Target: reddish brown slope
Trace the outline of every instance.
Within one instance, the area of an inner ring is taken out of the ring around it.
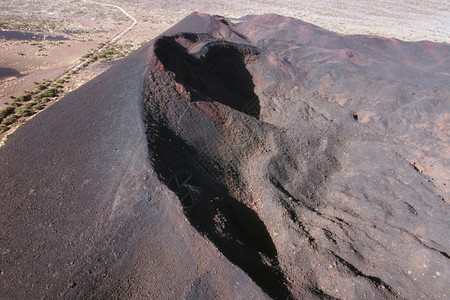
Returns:
[[[311,298],[443,298],[448,297],[449,261],[449,215],[447,182],[448,114],[450,50],[448,44],[411,43],[372,37],[338,35],[297,20],[274,15],[252,17],[236,26],[221,18],[195,13],[90,83],[70,95],[20,128],[0,151],[0,220],[1,224],[0,293],[12,298],[50,297],[189,298]]]
[[[240,270],[231,264],[206,240],[195,231],[184,218],[176,198],[155,176],[150,166],[141,107],[145,74],[151,49],[150,44],[117,64],[110,70],[71,94],[39,115],[15,132],[1,150],[0,171],[0,229],[0,270],[0,298],[9,299],[17,298],[30,299],[45,297],[58,298],[148,297],[153,299],[170,297],[174,294],[193,299],[223,295],[229,298],[259,298],[264,296],[259,288]]]

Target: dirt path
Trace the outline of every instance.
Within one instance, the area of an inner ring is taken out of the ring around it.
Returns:
[[[128,27],[120,33],[114,37],[107,43],[97,49],[96,52],[99,53],[107,47],[112,44],[113,44],[121,38],[127,33],[138,23],[136,19],[134,18],[127,12],[122,8],[118,6],[94,1],[92,1],[85,0],[83,1],[89,4],[94,4],[113,7],[118,9],[129,18],[134,22]],[[71,72],[80,70],[83,66],[84,64],[88,62],[90,58],[88,57],[82,61],[77,65],[62,75],[61,76],[60,78],[64,77],[65,75],[66,74]]]
[[[109,43],[111,44],[115,42],[119,39],[129,31],[138,23],[136,19],[133,17],[121,7],[115,5],[109,4],[93,1],[83,0],[87,3],[89,3],[101,5],[113,7],[118,9],[129,18],[133,21],[133,24],[131,25],[119,34],[112,39],[111,40]]]

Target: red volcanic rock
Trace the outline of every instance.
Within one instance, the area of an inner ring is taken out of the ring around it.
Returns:
[[[446,299],[449,294],[449,235],[448,144],[450,45],[427,42],[409,42],[375,37],[339,35],[295,19],[272,15],[248,17],[236,25],[218,16],[194,13],[95,79],[36,116],[10,136],[6,145],[0,149],[0,294],[4,298],[93,298],[282,299],[346,299],[373,298]]]

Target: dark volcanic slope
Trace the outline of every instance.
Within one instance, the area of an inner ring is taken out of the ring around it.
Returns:
[[[250,17],[244,23],[232,24],[222,18],[194,13],[146,46],[34,118],[14,133],[0,152],[0,298],[90,298],[213,299],[312,298],[338,299],[374,298],[445,299],[450,296],[449,191],[450,45],[426,42],[408,43],[392,39],[336,34],[294,19],[273,15]]]

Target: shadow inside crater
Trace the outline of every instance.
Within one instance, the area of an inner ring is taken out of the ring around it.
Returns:
[[[288,288],[288,284],[279,266],[276,248],[264,223],[254,211],[230,195],[225,184],[217,180],[217,170],[215,165],[171,131],[162,121],[154,118],[155,112],[146,111],[146,117],[147,133],[149,148],[155,170],[159,177],[178,197],[184,208],[184,213],[193,227],[209,239],[231,262],[239,267],[250,276],[261,289],[271,297],[277,299],[287,299],[292,298]]]
[[[200,55],[190,54],[186,48],[177,42],[177,38],[183,38],[192,42],[196,42],[205,37],[201,36],[196,38],[191,34],[184,33],[177,36],[163,37],[156,41],[154,49],[156,55],[163,64],[166,69],[174,73],[176,81],[182,84],[191,94],[192,101],[217,101],[234,109],[256,118],[260,118],[260,104],[258,96],[254,92],[255,86],[251,75],[246,67],[246,62],[250,57],[253,58],[259,54],[256,49],[246,45],[240,45],[222,41],[210,42],[205,43],[199,51]]]

